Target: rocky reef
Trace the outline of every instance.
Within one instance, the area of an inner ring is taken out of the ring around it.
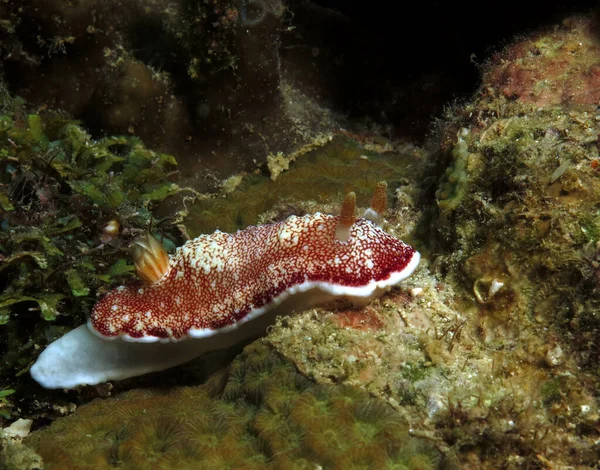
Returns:
[[[436,268],[470,289],[482,313],[480,321],[482,339],[495,348],[508,348],[521,341],[519,332],[527,322],[546,329],[549,341],[546,362],[553,367],[563,362],[554,355],[563,340],[569,344],[563,351],[577,352],[579,363],[593,370],[598,356],[596,311],[598,306],[598,248],[600,221],[597,212],[600,183],[597,170],[599,153],[597,119],[600,81],[593,58],[599,53],[597,24],[587,18],[575,17],[560,25],[519,42],[488,62],[480,91],[473,101],[458,109],[441,134],[451,161],[436,193],[439,210],[431,222],[436,226],[434,245],[448,252],[436,259]]]
[[[218,175],[251,168],[256,161],[263,162],[270,148],[289,152],[321,132],[332,128],[333,119],[289,82],[281,72],[279,45],[287,9],[279,0],[251,1],[153,1],[137,0],[125,3],[118,1],[52,1],[40,6],[38,1],[26,1],[17,3],[5,3],[0,7],[3,62],[0,69],[8,88],[40,107],[62,110],[83,121],[94,135],[121,134],[140,137],[149,147],[176,155],[185,162],[185,175],[191,179],[200,171],[204,178],[195,182],[196,187],[208,187]]]
[[[271,65],[269,52],[231,25],[244,23],[248,30],[270,34],[285,21],[286,10],[278,2],[131,2],[131,9],[154,17],[161,38],[170,38],[187,76],[185,86],[152,74],[148,50],[135,56],[125,33],[132,24],[106,23],[109,16],[98,3],[96,17],[70,23],[67,12],[89,14],[56,1],[57,19],[72,27],[92,24],[99,32],[78,29],[56,46],[103,46],[100,66],[115,91],[97,126],[128,137],[95,139],[67,114],[37,108],[4,93],[0,133],[0,203],[2,212],[0,411],[5,425],[19,417],[35,419],[32,435],[16,442],[4,436],[4,462],[8,468],[192,467],[201,460],[212,468],[594,468],[600,459],[600,146],[598,144],[598,23],[592,16],[577,16],[517,39],[482,65],[482,83],[473,96],[449,107],[421,146],[390,140],[363,127],[360,132],[343,131],[327,120],[323,127],[309,125],[325,109],[305,101],[303,111],[316,111],[302,123],[312,131],[289,147],[265,135],[270,146],[263,163],[218,180],[213,193],[200,193],[176,173],[182,161],[154,149],[148,111],[162,118],[160,109],[129,110],[119,96],[141,93],[144,87],[125,92],[130,80],[119,82],[116,75],[154,81],[148,97],[178,112],[177,90],[195,90],[194,113],[212,112],[221,101],[213,74],[235,61],[242,77],[252,76],[252,57]],[[24,373],[46,342],[81,322],[96,296],[131,274],[125,246],[150,225],[167,247],[216,229],[228,231],[317,211],[335,213],[344,194],[353,189],[361,208],[379,179],[387,181],[389,205],[382,228],[414,245],[424,256],[419,271],[385,296],[362,309],[341,302],[279,318],[262,339],[218,359],[202,359],[162,374],[77,391],[40,392]],[[2,24],[5,50],[17,63],[5,65],[6,84],[29,61],[40,61],[49,78],[56,59],[38,56],[17,32],[27,22],[44,25],[42,37],[56,37],[47,19],[36,18],[27,1],[22,12],[1,6],[12,22]],[[282,104],[278,95],[246,95],[239,90],[240,110],[263,102],[267,113]],[[268,66],[255,77],[261,84],[277,79]],[[35,103],[34,73],[21,89]],[[201,116],[181,118],[179,130],[197,125]],[[219,139],[236,134],[234,119],[215,120],[233,125]],[[139,115],[112,128],[116,116]],[[214,36],[210,54],[201,39]]]

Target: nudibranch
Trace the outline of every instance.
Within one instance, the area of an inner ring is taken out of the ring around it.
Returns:
[[[46,388],[66,388],[122,379],[168,368],[185,362],[209,350],[227,347],[243,338],[259,334],[273,321],[274,314],[301,309],[341,297],[357,303],[365,303],[411,275],[418,265],[421,256],[415,249],[387,233],[376,224],[386,205],[386,184],[381,182],[375,191],[371,205],[362,218],[356,218],[356,199],[354,193],[347,194],[339,216],[317,213],[300,217],[292,216],[281,222],[253,227],[230,234],[219,231],[188,241],[170,257],[157,240],[149,236],[136,242],[133,251],[135,266],[141,280],[119,287],[104,296],[95,306],[88,322],[49,345],[31,368],[32,377]]]

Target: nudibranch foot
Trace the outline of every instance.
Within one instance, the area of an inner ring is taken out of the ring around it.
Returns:
[[[189,332],[189,340],[173,342],[167,340],[144,342],[127,340],[124,336],[108,340],[100,335],[89,325],[82,325],[50,344],[40,355],[30,370],[31,376],[42,386],[49,389],[70,389],[85,385],[94,385],[114,380],[121,380],[167,369],[183,364],[209,351],[228,348],[236,344],[261,336],[270,324],[274,323],[275,317],[293,311],[300,311],[344,297],[356,305],[364,305],[380,294],[380,289],[375,286],[371,289],[365,289],[355,294],[367,294],[371,292],[370,296],[346,296],[332,285],[328,293],[315,285],[306,284],[301,287],[291,289],[287,296],[279,297],[277,303],[254,311],[238,323],[224,327],[219,330],[193,330]]]
[[[40,355],[30,370],[31,377],[46,389],[70,389],[85,385],[94,385],[113,380],[121,380],[167,369],[183,364],[209,351],[228,348],[245,340],[260,336],[274,318],[266,318],[248,328],[242,328],[199,340],[195,340],[165,343],[161,342],[146,343],[115,340],[110,342],[96,334],[86,325],[82,325],[50,344]]]
[[[82,325],[49,345],[40,355],[30,370],[31,376],[43,387],[53,389],[70,389],[82,385],[93,385],[112,380],[121,380],[155,371],[163,370],[180,364],[204,352],[204,346],[190,342],[173,343],[169,344],[157,343],[148,348],[147,344],[118,341],[107,341],[92,332],[87,325]]]

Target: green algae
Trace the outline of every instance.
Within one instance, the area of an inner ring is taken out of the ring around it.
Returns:
[[[133,390],[109,399],[97,400],[81,407],[73,415],[59,420],[28,438],[25,442],[44,459],[45,468],[97,469],[118,467],[125,468],[143,468],[147,466],[171,468],[244,468],[250,469],[303,468],[344,469],[377,468],[429,469],[445,467],[441,456],[432,443],[410,436],[407,425],[390,406],[363,391],[347,386],[317,385],[297,372],[293,364],[263,344],[257,342],[247,348],[226,370],[211,377],[206,384],[162,390]]]
[[[10,419],[11,415],[8,409],[10,405],[7,399],[10,395],[14,394],[15,390],[10,388],[4,388],[0,390],[0,416],[6,419]]]
[[[93,228],[96,232],[98,222],[113,217],[123,217],[123,222],[132,227],[149,225],[150,214],[137,208],[147,208],[159,187],[161,196],[168,196],[177,191],[177,187],[168,182],[171,191],[163,192],[163,173],[175,164],[173,157],[160,155],[143,148],[139,142],[127,140],[118,142],[127,146],[128,155],[121,157],[109,151],[105,142],[94,143],[86,134],[78,133],[79,141],[73,141],[73,133],[66,132],[74,124],[65,124],[48,138],[42,133],[40,116],[28,116],[27,126],[11,125],[5,132],[4,150],[8,150],[2,159],[8,192],[7,196],[16,208],[4,217],[4,229],[0,240],[5,257],[1,271],[29,270],[21,276],[10,276],[0,302],[17,298],[32,289],[47,291],[60,286],[50,282],[53,276],[66,279],[72,292],[61,291],[64,295],[85,296],[89,291],[83,276],[97,287],[98,283],[89,268],[98,264],[99,257],[92,254],[95,241],[86,234]],[[75,266],[59,274],[58,266],[63,266]],[[48,284],[41,290],[38,281],[33,284],[34,278]],[[113,171],[116,163],[122,165],[122,171]],[[56,120],[49,118],[49,127],[56,124]],[[58,175],[52,170],[57,170],[65,176]],[[111,164],[106,165],[106,154]],[[100,254],[106,256],[106,250]],[[72,194],[65,185],[72,189]]]
[[[0,367],[0,383],[16,384],[16,376],[23,373],[37,353],[34,344],[42,345],[59,332],[48,327],[49,320],[72,327],[83,322],[98,293],[126,279],[133,270],[127,248],[133,236],[153,225],[156,230],[177,240],[179,231],[173,225],[173,219],[154,220],[152,212],[161,201],[180,192],[180,188],[169,179],[177,164],[172,156],[148,150],[138,139],[130,137],[116,137],[94,140],[74,121],[59,113],[29,114],[25,102],[3,94],[0,139],[0,191],[3,209],[0,236],[0,326],[0,353],[4,359]],[[111,220],[118,220],[122,232],[108,235],[103,233],[103,226]]]
[[[469,183],[469,176],[473,176],[467,170],[469,158],[468,144],[464,139],[468,134],[467,129],[461,129],[457,134],[457,141],[452,151],[452,161],[440,183],[439,188],[436,192],[436,197],[438,205],[441,211],[450,211],[455,209],[460,205],[466,194]]]

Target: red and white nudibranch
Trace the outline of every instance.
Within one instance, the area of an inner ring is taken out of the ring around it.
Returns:
[[[167,263],[160,243],[152,239],[139,246],[136,261],[140,275],[150,283],[135,283],[117,288],[101,299],[94,308],[89,325],[94,331],[107,338],[121,337],[131,341],[179,340],[188,337],[204,337],[257,316],[293,294],[316,289],[336,296],[371,297],[375,292],[396,284],[413,272],[419,261],[418,252],[400,240],[388,234],[370,220],[354,217],[355,196],[352,192],[345,200],[341,215],[335,216],[318,213],[301,217],[292,216],[281,222],[260,226],[251,226],[232,235],[218,231],[210,235],[202,235],[180,247]]]
[[[105,295],[95,306],[88,324],[89,330],[101,339],[98,348],[103,349],[102,343],[170,343],[189,338],[208,338],[216,335],[220,336],[272,310],[287,300],[304,299],[291,303],[291,308],[309,306],[340,297],[363,303],[381,294],[413,273],[419,263],[420,255],[415,249],[387,233],[374,222],[385,208],[386,185],[380,182],[375,192],[371,206],[362,218],[355,217],[355,195],[351,192],[345,199],[339,216],[317,213],[300,217],[292,216],[281,222],[253,227],[230,234],[217,231],[210,235],[202,235],[178,248],[170,258],[157,240],[150,237],[137,242],[134,251],[136,269],[143,280],[119,287]],[[100,379],[120,378],[166,368],[164,364],[158,367],[148,367],[126,372],[100,374]],[[32,374],[44,387],[57,388],[51,379],[46,384],[37,363],[32,368]],[[77,383],[98,383],[99,379],[86,376]],[[115,349],[110,361],[119,362],[122,351]],[[168,366],[187,361],[189,357],[169,362]],[[135,362],[130,350],[127,354],[129,363]],[[105,339],[122,339],[126,341],[102,341]],[[59,353],[64,357],[64,349]]]

